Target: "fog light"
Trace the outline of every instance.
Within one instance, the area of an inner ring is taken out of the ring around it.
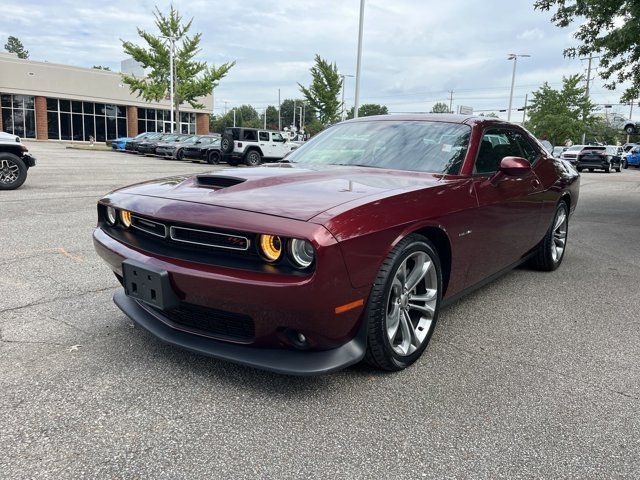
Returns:
[[[280,237],[272,235],[262,234],[259,238],[259,244],[260,250],[265,259],[270,262],[274,262],[280,258],[282,254],[282,243]]]
[[[129,228],[131,225],[131,212],[124,210],[120,212],[120,218],[122,223],[125,228]]]
[[[115,208],[110,206],[109,205],[106,209],[106,218],[107,222],[111,225],[115,225],[117,220],[117,212]]]

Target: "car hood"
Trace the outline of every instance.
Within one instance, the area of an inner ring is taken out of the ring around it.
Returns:
[[[331,208],[369,196],[373,201],[392,192],[422,188],[439,183],[441,175],[361,167],[339,167],[303,168],[284,163],[267,167],[230,169],[191,176],[176,176],[133,185],[116,191],[120,193],[169,199],[238,209],[306,221]]]

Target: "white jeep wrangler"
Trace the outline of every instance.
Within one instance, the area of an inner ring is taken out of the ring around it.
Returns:
[[[249,166],[258,166],[264,161],[273,161],[282,159],[291,151],[299,146],[294,144],[280,132],[250,128],[233,127],[225,129],[221,139],[220,148],[223,159],[230,165],[235,166],[242,162]]]
[[[0,190],[7,190],[16,189],[22,185],[26,179],[28,169],[36,164],[36,160],[27,152],[27,147],[22,144],[19,136],[3,132],[0,132]]]

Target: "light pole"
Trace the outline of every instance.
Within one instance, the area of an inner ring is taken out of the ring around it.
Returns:
[[[170,100],[171,106],[170,111],[171,133],[175,132],[174,131],[174,57],[175,43],[177,38],[173,36],[164,36],[160,37],[169,41],[170,72]]]
[[[358,112],[360,104],[360,88],[361,66],[362,49],[363,29],[364,14],[365,0],[361,0],[360,3],[359,28],[358,45],[357,55],[355,95],[354,108],[354,118],[358,118]]]
[[[341,121],[345,121],[345,78],[348,77],[353,79],[354,75],[343,74],[339,74],[342,80],[342,100],[341,117]]]
[[[510,93],[508,110],[507,111],[507,121],[510,121],[511,116],[511,112],[513,97],[515,82],[515,77],[517,62],[518,57],[531,57],[527,54],[514,54],[512,53],[508,55],[508,60],[513,60],[513,66],[511,86]]]

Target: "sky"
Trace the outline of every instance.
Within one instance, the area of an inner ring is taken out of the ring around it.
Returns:
[[[564,58],[562,49],[576,44],[570,28],[560,29],[550,22],[551,13],[533,10],[533,0],[366,0],[365,10],[361,86],[361,102],[386,104],[390,112],[428,112],[436,101],[449,103],[449,91],[453,90],[453,105],[471,106],[476,112],[507,109],[513,62],[506,59],[509,53],[532,55],[518,60],[513,108],[524,106],[525,97],[546,81],[553,87],[560,87],[563,76],[586,71],[586,61]],[[278,102],[278,88],[283,99],[300,97],[298,83],[310,84],[309,70],[316,54],[336,63],[340,72],[347,75],[355,75],[359,6],[359,0],[268,0],[182,1],[174,0],[173,4],[186,19],[193,17],[192,32],[202,32],[200,59],[217,65],[236,60],[236,65],[215,91],[215,111],[222,114],[226,108],[248,103],[259,109]],[[163,11],[169,10],[169,1],[112,0],[108,2],[82,1],[2,0],[3,20],[0,24],[0,38],[3,44],[9,34],[20,38],[33,59],[87,67],[103,65],[117,71],[124,57],[120,39],[139,42],[136,27],[155,32],[152,12],[156,5]],[[629,106],[617,106],[621,92],[604,89],[594,61],[592,100],[598,104],[613,104],[612,110],[628,116]],[[347,109],[354,104],[355,79],[347,78],[345,88]],[[511,120],[521,121],[522,112],[514,112]]]

